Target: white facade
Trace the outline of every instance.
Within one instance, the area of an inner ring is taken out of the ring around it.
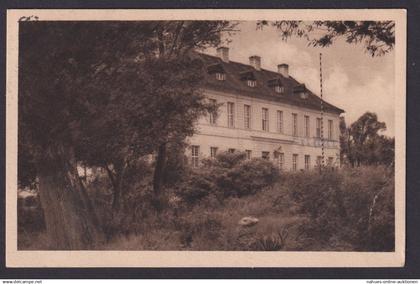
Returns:
[[[214,99],[217,103],[221,103],[215,123],[211,123],[209,116],[200,119],[197,126],[198,132],[188,140],[190,147],[186,150],[191,162],[197,163],[197,154],[199,162],[202,158],[209,157],[216,147],[218,152],[234,149],[240,151],[248,151],[252,158],[269,154],[269,159],[285,170],[296,170],[314,168],[322,155],[321,139],[317,130],[317,118],[321,119],[321,112],[311,109],[245,96],[210,90],[206,90],[206,96],[210,99]],[[324,161],[326,165],[338,166],[340,164],[339,157],[340,152],[339,145],[339,113],[323,113]],[[249,128],[247,128],[246,115],[244,110],[249,105],[251,109]],[[232,116],[228,117],[228,103],[233,103],[233,127],[228,125],[232,122]],[[282,129],[279,130],[278,111],[282,111]],[[268,122],[263,122],[267,117],[262,113],[268,111]],[[297,119],[297,123],[294,127],[294,115]],[[305,121],[309,121],[309,125],[307,130]],[[294,128],[297,133],[293,136]]]

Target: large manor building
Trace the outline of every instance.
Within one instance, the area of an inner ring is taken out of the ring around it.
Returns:
[[[285,64],[279,64],[277,72],[261,69],[261,57],[252,55],[249,59],[249,65],[230,61],[228,48],[222,47],[217,50],[217,56],[201,54],[207,68],[206,84],[204,90],[206,97],[220,106],[217,114],[211,114],[200,119],[197,126],[198,132],[189,139],[189,147],[188,152],[192,166],[198,166],[203,158],[213,157],[221,151],[245,151],[248,158],[261,157],[273,161],[280,169],[291,170],[310,169],[320,164],[322,159],[322,136],[324,141],[324,164],[337,167],[340,163],[339,128],[339,116],[343,110],[323,101],[323,116],[321,112],[321,99],[289,75],[289,66]]]

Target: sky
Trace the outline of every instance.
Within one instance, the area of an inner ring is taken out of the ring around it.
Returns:
[[[349,44],[340,39],[329,47],[321,48],[310,47],[305,39],[293,38],[283,41],[275,28],[265,26],[263,30],[256,30],[256,22],[242,22],[236,27],[239,31],[234,35],[230,37],[231,41],[228,45],[230,60],[248,64],[249,56],[256,55],[261,57],[262,68],[276,71],[278,64],[285,63],[289,64],[289,74],[301,83],[305,83],[308,88],[318,96],[320,92],[319,69],[319,53],[322,52],[323,86],[323,99],[345,110],[344,116],[348,126],[367,111],[374,112],[378,115],[378,120],[386,122],[387,130],[382,133],[388,136],[394,136],[394,79],[395,55],[393,51],[383,56],[373,57],[366,53],[362,44]],[[215,55],[215,50],[207,50],[206,52]]]

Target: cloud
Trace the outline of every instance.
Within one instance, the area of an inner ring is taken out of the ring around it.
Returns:
[[[379,74],[370,74],[369,78],[362,84],[351,80],[342,67],[335,66],[325,81],[325,99],[330,102],[345,109],[346,113],[344,114],[347,124],[349,125],[360,117],[364,113],[368,111],[374,112],[378,115],[378,119],[385,122],[387,126],[385,133],[390,136],[394,136],[395,127],[394,104],[394,85]]]

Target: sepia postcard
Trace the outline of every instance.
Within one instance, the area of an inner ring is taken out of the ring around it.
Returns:
[[[405,261],[406,11],[402,9],[253,9],[55,10],[26,9],[7,11],[6,176],[6,267],[402,267]]]

